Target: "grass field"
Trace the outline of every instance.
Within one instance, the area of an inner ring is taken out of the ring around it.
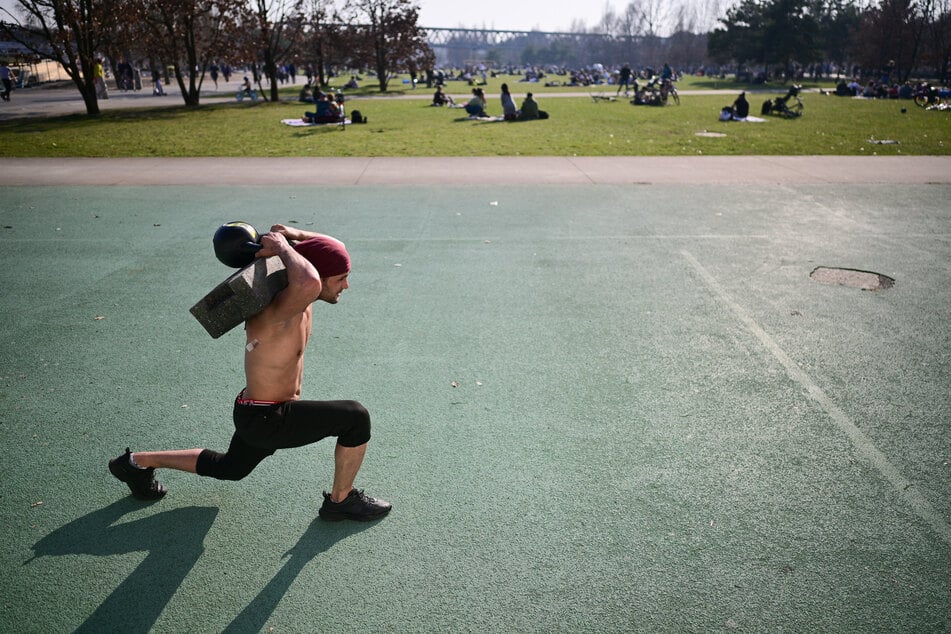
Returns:
[[[0,156],[15,157],[371,156],[523,156],[856,155],[945,155],[951,152],[951,116],[946,112],[926,111],[906,101],[846,99],[812,92],[804,95],[805,115],[796,120],[768,117],[765,123],[718,122],[719,110],[733,101],[733,94],[683,94],[680,106],[654,107],[633,106],[625,100],[610,102],[592,99],[591,94],[613,94],[611,86],[606,92],[573,87],[578,97],[545,97],[546,92],[567,89],[514,83],[509,82],[518,104],[528,90],[536,92],[540,107],[552,115],[545,121],[511,123],[469,120],[463,110],[430,107],[426,88],[416,91],[423,99],[397,98],[413,91],[400,89],[383,97],[366,85],[347,103],[368,117],[370,123],[346,127],[288,127],[280,120],[300,117],[310,106],[294,100],[298,87],[284,88],[280,103],[216,103],[193,109],[174,107],[109,111],[97,117],[73,116],[0,121]],[[502,107],[493,92],[505,77],[490,80],[489,114],[500,115]],[[692,78],[681,89],[738,87]],[[751,110],[755,115],[767,94],[750,94]],[[470,89],[459,81],[449,84],[449,94],[466,94]]]

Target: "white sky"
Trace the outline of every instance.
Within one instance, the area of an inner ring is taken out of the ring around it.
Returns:
[[[448,0],[417,0],[420,7],[420,25],[426,27],[455,28],[459,27],[513,30],[569,31],[573,21],[580,18],[589,29],[597,24],[605,12],[605,3],[588,0],[580,2],[568,0],[476,0],[472,1]],[[616,10],[625,7],[627,2],[610,2]]]

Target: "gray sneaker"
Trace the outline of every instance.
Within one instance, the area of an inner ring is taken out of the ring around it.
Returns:
[[[391,510],[392,506],[389,502],[375,499],[364,494],[363,490],[353,489],[344,500],[338,503],[332,501],[330,493],[323,492],[324,501],[319,511],[320,518],[327,521],[340,521],[346,519],[361,521],[369,521],[382,518]]]

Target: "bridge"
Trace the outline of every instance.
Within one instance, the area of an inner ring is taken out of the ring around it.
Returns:
[[[614,36],[605,34],[583,33],[533,31],[525,30],[494,30],[467,28],[420,27],[427,33],[427,41],[431,47],[458,48],[487,47],[500,48],[510,48],[523,46],[527,40],[536,43],[549,43],[556,40],[589,41],[596,41],[615,40]]]
[[[497,61],[517,62],[522,51],[528,48],[541,49],[557,48],[562,51],[584,51],[597,57],[620,44],[628,47],[634,43],[632,38],[622,38],[600,33],[585,33],[551,32],[528,30],[500,30],[465,28],[443,28],[421,27],[426,33],[426,40],[436,55],[438,64],[461,64],[477,59],[484,59],[488,51],[502,53],[494,56]]]

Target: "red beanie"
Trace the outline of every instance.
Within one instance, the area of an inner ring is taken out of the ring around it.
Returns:
[[[350,257],[343,242],[329,236],[319,235],[294,244],[294,249],[314,265],[321,278],[328,278],[349,272],[351,265]]]

